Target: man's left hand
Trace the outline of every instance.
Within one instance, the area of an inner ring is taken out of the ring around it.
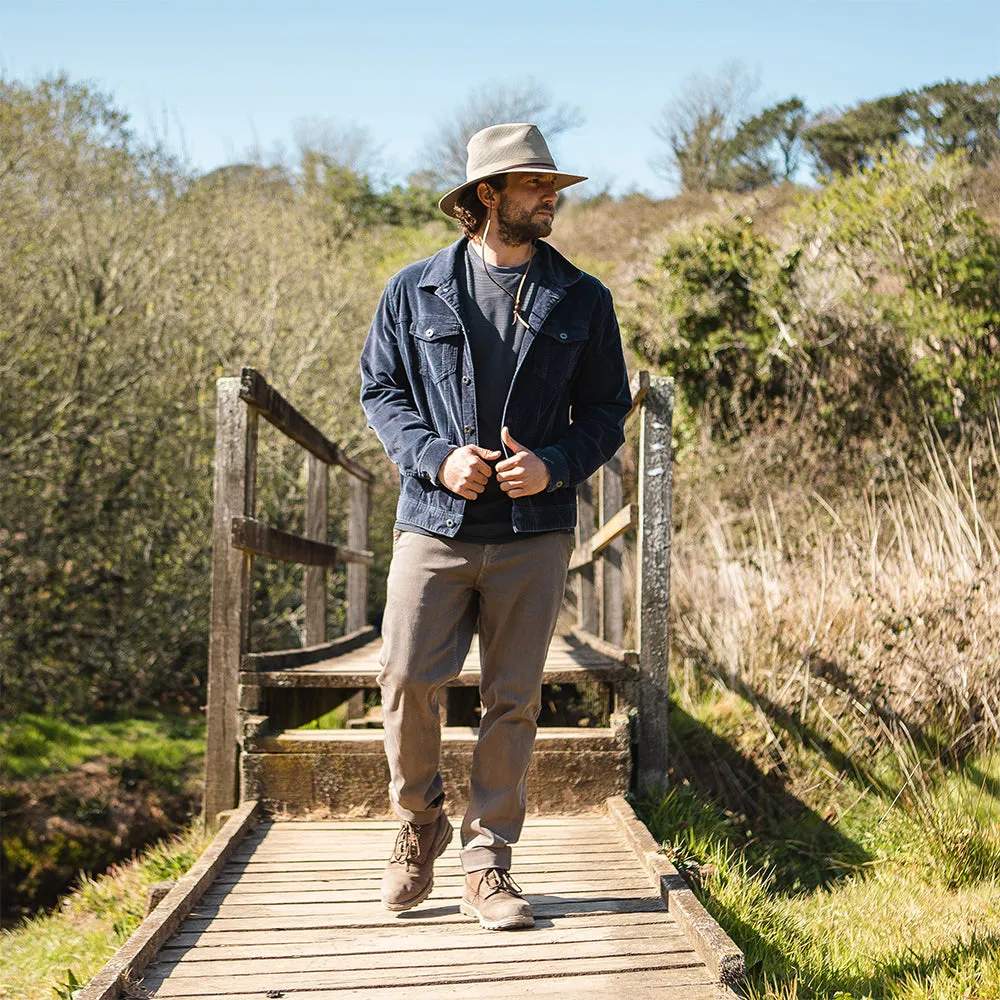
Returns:
[[[496,477],[502,491],[511,498],[530,496],[544,491],[549,484],[550,476],[548,468],[542,460],[533,452],[513,439],[506,425],[501,432],[502,443],[513,453],[510,457],[496,463],[495,467]]]

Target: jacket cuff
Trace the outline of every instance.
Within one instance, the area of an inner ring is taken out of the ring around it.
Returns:
[[[445,459],[457,446],[443,439],[434,439],[424,450],[418,461],[417,473],[419,477],[435,484],[440,485],[436,474]]]
[[[548,446],[535,451],[536,456],[541,459],[548,469],[550,478],[545,492],[550,493],[570,485],[570,478],[567,460],[561,450],[555,446]]]

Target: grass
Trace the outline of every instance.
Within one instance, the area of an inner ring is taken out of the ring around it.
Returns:
[[[201,717],[164,715],[146,718],[128,718],[115,721],[82,723],[25,713],[0,728],[0,753],[4,761],[4,779],[8,782],[67,772],[90,760],[108,758],[122,761],[123,765],[149,777],[166,781],[187,771],[192,759],[204,753],[204,721]]]
[[[787,763],[771,773],[758,749],[774,738],[774,729],[755,703],[715,683],[687,676],[676,686],[672,720],[677,772],[668,795],[636,803],[641,815],[678,868],[691,874],[707,906],[747,956],[750,1000],[810,1000],[871,997],[875,1000],[981,1000],[1000,995],[1000,753],[983,753],[949,767],[911,747],[881,746],[866,762],[837,771],[830,764],[830,745],[815,739],[807,728],[776,736]],[[731,748],[725,760],[717,758],[720,744]]]
[[[195,823],[182,834],[151,848],[135,860],[115,867],[108,874],[95,878],[84,878],[77,889],[52,913],[34,917],[13,930],[3,932],[0,953],[0,997],[23,1000],[51,1000],[55,996],[70,997],[73,986],[87,983],[142,920],[146,888],[154,882],[178,878],[190,867],[207,845],[209,838],[201,832],[201,823]]]

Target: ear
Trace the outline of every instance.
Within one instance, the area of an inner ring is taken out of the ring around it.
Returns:
[[[488,207],[493,203],[494,193],[491,187],[485,182],[480,182],[477,188],[477,195],[482,203],[483,204]]]

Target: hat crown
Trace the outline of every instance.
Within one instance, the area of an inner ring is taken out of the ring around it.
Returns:
[[[529,123],[506,123],[487,127],[474,134],[466,145],[468,154],[466,172],[467,182],[494,174],[503,173],[511,168],[537,166],[540,172],[556,172],[556,167],[546,142],[537,126]]]

